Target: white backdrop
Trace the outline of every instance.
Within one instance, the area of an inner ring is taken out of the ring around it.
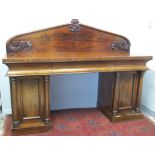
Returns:
[[[88,25],[92,26],[109,31],[118,33],[127,37],[131,42],[131,55],[155,55],[155,15],[155,11],[154,7],[153,0],[111,0],[78,0],[76,1],[70,0],[17,0],[5,0],[0,2],[0,58],[2,59],[5,54],[5,44],[8,39],[13,36],[20,33],[24,33],[35,30],[62,24],[66,23],[70,23],[71,19],[76,18],[82,23]],[[145,74],[143,90],[142,103],[144,105],[151,110],[155,112],[155,94],[154,96],[155,88],[155,60],[154,60],[147,64],[151,70]],[[0,62],[0,89],[2,96],[3,109],[5,113],[10,113],[10,101],[9,84],[8,79],[5,75],[8,68]]]

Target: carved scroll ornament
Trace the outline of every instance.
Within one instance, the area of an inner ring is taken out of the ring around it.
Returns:
[[[72,32],[76,32],[80,31],[80,27],[78,19],[72,19],[71,24],[69,26],[69,30]]]
[[[23,50],[24,49],[30,50],[32,47],[32,43],[29,41],[18,41],[11,43],[7,48],[7,52],[10,52],[8,53],[13,52],[18,52]]]
[[[113,42],[111,45],[112,50],[113,49],[118,48],[120,50],[124,50],[129,51],[130,49],[130,43],[128,42]]]

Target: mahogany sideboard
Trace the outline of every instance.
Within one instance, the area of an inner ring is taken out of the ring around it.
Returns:
[[[51,102],[49,98],[50,93],[50,89],[49,85],[50,81],[50,75],[60,74],[81,73],[99,72],[98,93],[98,97],[97,106],[110,121],[114,122],[135,119],[142,118],[143,115],[140,111],[140,106],[142,89],[143,77],[144,72],[147,71],[146,62],[153,58],[150,56],[130,56],[130,41],[126,38],[120,35],[87,26],[79,23],[77,19],[73,19],[70,24],[59,26],[16,36],[7,41],[6,48],[7,54],[3,61],[8,67],[8,74],[10,81],[12,112],[12,131],[14,135],[48,131],[53,124],[49,118],[50,110],[49,106]]]

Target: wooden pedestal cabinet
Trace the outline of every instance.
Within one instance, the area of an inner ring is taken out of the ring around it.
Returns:
[[[28,76],[26,77],[10,77],[11,92],[12,108],[13,125],[12,127],[13,133],[18,134],[18,130],[23,131],[23,134],[25,130],[30,133],[36,132],[36,127],[38,129],[37,130],[46,131],[50,127],[49,116],[49,80],[49,76]]]
[[[98,106],[101,110],[112,122],[116,122],[121,120],[125,120],[141,118],[143,117],[142,113],[140,111],[140,103],[142,87],[143,73],[144,72],[137,71],[133,72],[122,72],[100,73],[99,76],[99,85],[98,102]]]

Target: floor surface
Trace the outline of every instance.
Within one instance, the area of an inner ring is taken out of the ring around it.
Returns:
[[[50,131],[44,133],[30,134],[28,135],[31,136],[155,136],[155,123],[148,118],[146,118],[139,120],[125,122],[119,123],[112,123],[97,109],[75,109],[73,110],[65,110],[55,111],[51,112],[51,119],[54,126],[52,127]],[[11,130],[11,116],[7,116],[5,120],[4,133],[3,135],[8,136],[12,135]]]

